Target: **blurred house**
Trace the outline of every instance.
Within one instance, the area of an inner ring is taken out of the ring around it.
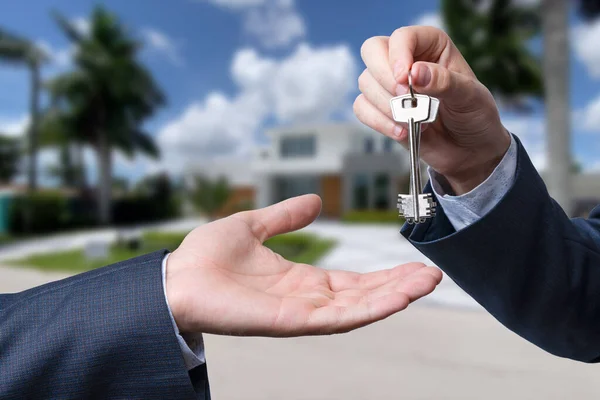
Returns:
[[[240,204],[252,204],[256,207],[263,207],[297,195],[316,192],[322,199],[323,206],[321,215],[328,218],[337,218],[351,210],[396,210],[396,200],[398,193],[409,193],[409,163],[407,151],[394,141],[358,124],[348,123],[301,125],[276,128],[266,132],[270,144],[255,149],[252,157],[246,158],[229,157],[191,166],[187,174],[201,173],[211,178],[226,177],[232,189],[232,197],[221,214],[238,211]],[[586,216],[594,206],[600,204],[600,173],[583,173],[572,176],[576,208],[575,216]],[[428,179],[426,165],[422,164],[422,178],[424,184]]]
[[[339,217],[349,210],[367,209],[392,210],[396,208],[397,193],[408,191],[408,155],[398,143],[360,125],[351,123],[282,127],[266,132],[271,144],[257,150],[252,163],[256,187],[256,206],[261,207],[295,196],[307,193],[315,193],[321,196],[323,203],[321,215],[325,217]]]

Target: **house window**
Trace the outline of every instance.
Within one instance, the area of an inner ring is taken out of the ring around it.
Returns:
[[[301,157],[310,157],[315,155],[316,151],[316,139],[314,135],[309,136],[286,137],[282,138],[280,142],[280,152],[282,158]]]
[[[376,174],[374,181],[375,208],[379,210],[385,210],[389,209],[390,204],[389,200],[389,191],[390,179],[387,174]]]
[[[386,152],[392,152],[393,148],[394,140],[388,137],[384,137],[383,148],[385,153]]]
[[[369,137],[364,139],[364,149],[365,153],[373,153],[374,151],[374,139]]]
[[[275,185],[276,201],[282,201],[289,198],[312,193],[319,194],[319,181],[317,177],[311,176],[297,176],[293,177],[280,177],[275,180]]]
[[[363,174],[358,174],[354,176],[353,187],[353,208],[360,210],[368,209],[369,205],[369,180],[367,175]]]

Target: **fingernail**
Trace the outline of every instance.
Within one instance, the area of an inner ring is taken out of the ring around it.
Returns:
[[[419,65],[417,71],[413,73],[413,77],[415,81],[415,85],[423,87],[428,85],[430,83],[431,79],[431,73],[430,69],[426,66],[422,65]]]
[[[393,134],[395,137],[399,137],[401,135],[402,129],[401,127],[396,125],[394,128],[393,133]]]
[[[401,96],[407,93],[408,93],[408,86],[406,85],[401,84],[396,86],[396,96]]]
[[[400,63],[397,63],[394,68],[394,76],[396,80],[397,81],[398,81],[405,68],[404,69],[404,65]]]

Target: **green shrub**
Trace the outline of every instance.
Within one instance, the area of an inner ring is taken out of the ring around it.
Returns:
[[[68,209],[68,202],[66,196],[59,192],[39,192],[37,193],[29,194],[18,196],[14,198],[10,207],[9,218],[9,229],[11,233],[16,234],[32,233],[35,234],[52,232],[61,230],[68,226],[70,217]],[[26,217],[29,221],[29,232],[25,232],[27,231]]]
[[[74,272],[84,271],[132,258],[147,253],[163,249],[175,250],[186,236],[186,232],[148,232],[143,234],[141,240],[132,239],[124,240],[111,246],[107,259],[97,259],[91,260],[87,259],[83,250],[74,250],[32,255],[21,259],[5,261],[9,265],[15,265],[39,268],[43,270],[66,270]],[[289,260],[300,263],[314,264],[328,252],[336,243],[331,240],[327,240],[308,234],[292,233],[278,236],[268,240],[265,245]],[[136,241],[135,247],[130,245]]]
[[[401,217],[399,217],[398,211],[392,211],[388,210],[384,211],[374,210],[367,210],[363,211],[351,211],[347,213],[342,217],[342,221],[348,223],[386,223],[402,225],[406,221]]]
[[[142,240],[143,246],[150,249],[155,250],[159,250],[163,248],[173,251],[178,247],[185,237],[187,233],[175,232],[148,232],[143,235]]]
[[[320,238],[311,234],[297,233],[292,233],[274,237],[266,241],[264,245],[285,258],[294,262],[300,263],[313,264],[321,258],[335,245],[335,241]]]

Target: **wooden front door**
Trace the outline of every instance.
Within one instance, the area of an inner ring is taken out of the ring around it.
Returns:
[[[341,177],[338,175],[329,175],[321,177],[321,191],[323,204],[322,207],[321,216],[332,218],[337,218],[341,217],[342,209],[342,186]]]

